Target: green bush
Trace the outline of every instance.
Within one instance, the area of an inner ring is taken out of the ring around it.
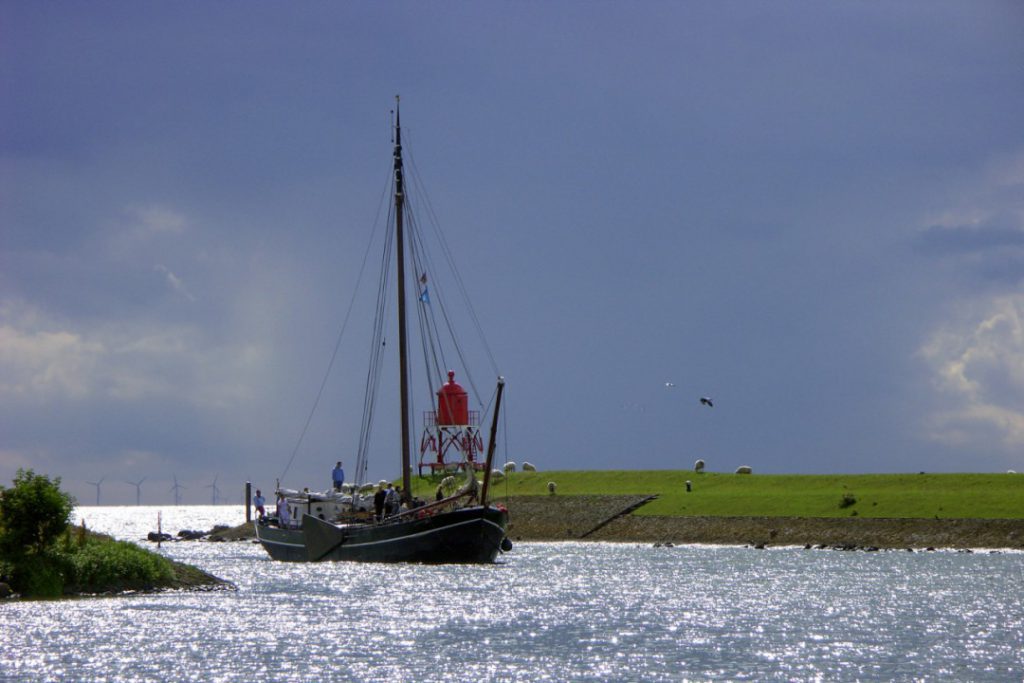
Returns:
[[[67,555],[51,547],[42,552],[22,555],[16,560],[3,563],[3,579],[13,591],[27,597],[40,598],[52,598],[59,597],[64,594],[65,580],[72,572]]]
[[[151,588],[171,583],[175,579],[172,565],[168,560],[128,542],[116,541],[106,536],[88,533],[84,527],[72,529],[68,523],[74,500],[59,488],[60,480],[20,470],[11,489],[0,488],[0,577],[7,581],[13,590],[27,597],[58,597],[66,593],[82,592],[91,593]]]
[[[11,585],[13,589],[25,595],[38,598],[55,598],[60,597],[64,594],[65,580],[69,570],[66,556],[52,551],[48,551],[38,554],[34,554],[23,559],[17,566],[16,581]]]
[[[50,480],[46,475],[37,475],[31,470],[19,470],[13,482],[14,486],[8,489],[0,487],[0,557],[16,558],[28,553],[42,553],[66,529],[74,504],[73,497],[59,489],[60,477]]]

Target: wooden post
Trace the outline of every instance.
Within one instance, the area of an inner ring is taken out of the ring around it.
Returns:
[[[245,495],[246,523],[252,522],[252,514],[251,505],[252,501],[251,492],[251,482],[247,481],[245,484]]]
[[[498,420],[504,383],[504,378],[500,376],[498,378],[494,411],[485,464],[485,470],[480,499],[481,506],[487,507],[487,496],[489,489],[494,454],[496,443],[496,433],[498,424]]]

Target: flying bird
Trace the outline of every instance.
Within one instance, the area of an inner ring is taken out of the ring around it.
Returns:
[[[699,399],[701,404],[709,407],[713,407],[713,403],[710,397],[702,397]]]
[[[666,382],[665,385],[667,388],[671,388],[675,387],[675,384],[671,382]]]

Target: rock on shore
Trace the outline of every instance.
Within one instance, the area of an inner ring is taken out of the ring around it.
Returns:
[[[194,566],[171,560],[174,576],[174,580],[170,585],[158,587],[164,590],[210,591],[213,590],[236,590],[236,586],[230,582],[203,571]]]

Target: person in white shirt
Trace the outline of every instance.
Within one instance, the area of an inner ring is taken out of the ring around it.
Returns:
[[[283,494],[278,494],[277,508],[278,520],[279,526],[283,528],[290,525],[290,513],[287,502]]]

